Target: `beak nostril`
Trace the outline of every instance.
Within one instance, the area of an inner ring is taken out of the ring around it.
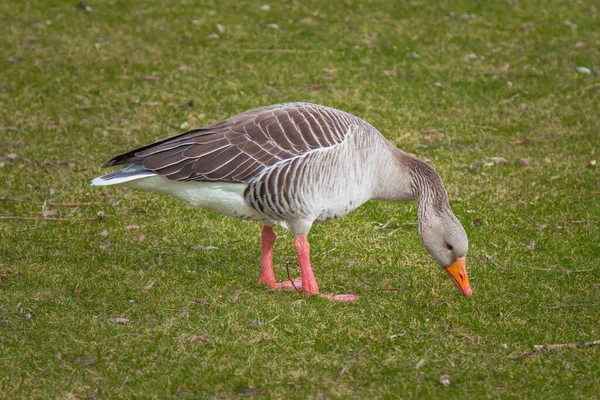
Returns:
[[[468,276],[465,263],[464,258],[459,258],[451,265],[445,268],[446,273],[450,278],[453,283],[465,296],[469,296],[472,292],[468,280]]]

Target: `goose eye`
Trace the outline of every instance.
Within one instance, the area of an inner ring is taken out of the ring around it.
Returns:
[[[453,246],[449,244],[446,244],[446,248],[449,250],[453,250]]]

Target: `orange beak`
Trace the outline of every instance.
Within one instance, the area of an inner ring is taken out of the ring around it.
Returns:
[[[468,296],[472,295],[472,290],[469,283],[466,268],[465,257],[459,258],[450,266],[445,268],[445,270],[451,280],[457,288],[461,291],[463,295]]]

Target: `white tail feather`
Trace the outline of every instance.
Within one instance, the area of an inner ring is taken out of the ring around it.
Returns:
[[[140,165],[131,165],[126,168],[116,171],[109,173],[109,174],[94,178],[91,182],[91,185],[98,186],[116,185],[121,184],[135,180],[151,177],[156,175],[154,172],[143,169]]]

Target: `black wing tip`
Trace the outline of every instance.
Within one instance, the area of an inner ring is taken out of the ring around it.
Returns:
[[[115,158],[112,159],[104,164],[103,164],[101,168],[107,168],[112,166],[115,165]]]
[[[103,165],[101,168],[107,168],[112,166],[128,164],[139,164],[142,160],[136,157],[135,152],[138,150],[134,150],[134,151],[119,155],[114,157]]]
[[[136,153],[140,152],[167,142],[171,140],[179,138],[184,135],[197,133],[206,129],[200,128],[198,129],[194,129],[183,133],[177,134],[150,144],[122,154],[114,157],[103,165],[101,168],[107,168],[112,166],[128,164],[141,164],[144,159],[137,157]]]
[[[106,168],[117,165],[126,164],[133,164],[130,162],[124,161],[131,155],[127,154],[123,154],[123,155],[116,156],[114,157],[103,165],[102,166],[101,168]]]

